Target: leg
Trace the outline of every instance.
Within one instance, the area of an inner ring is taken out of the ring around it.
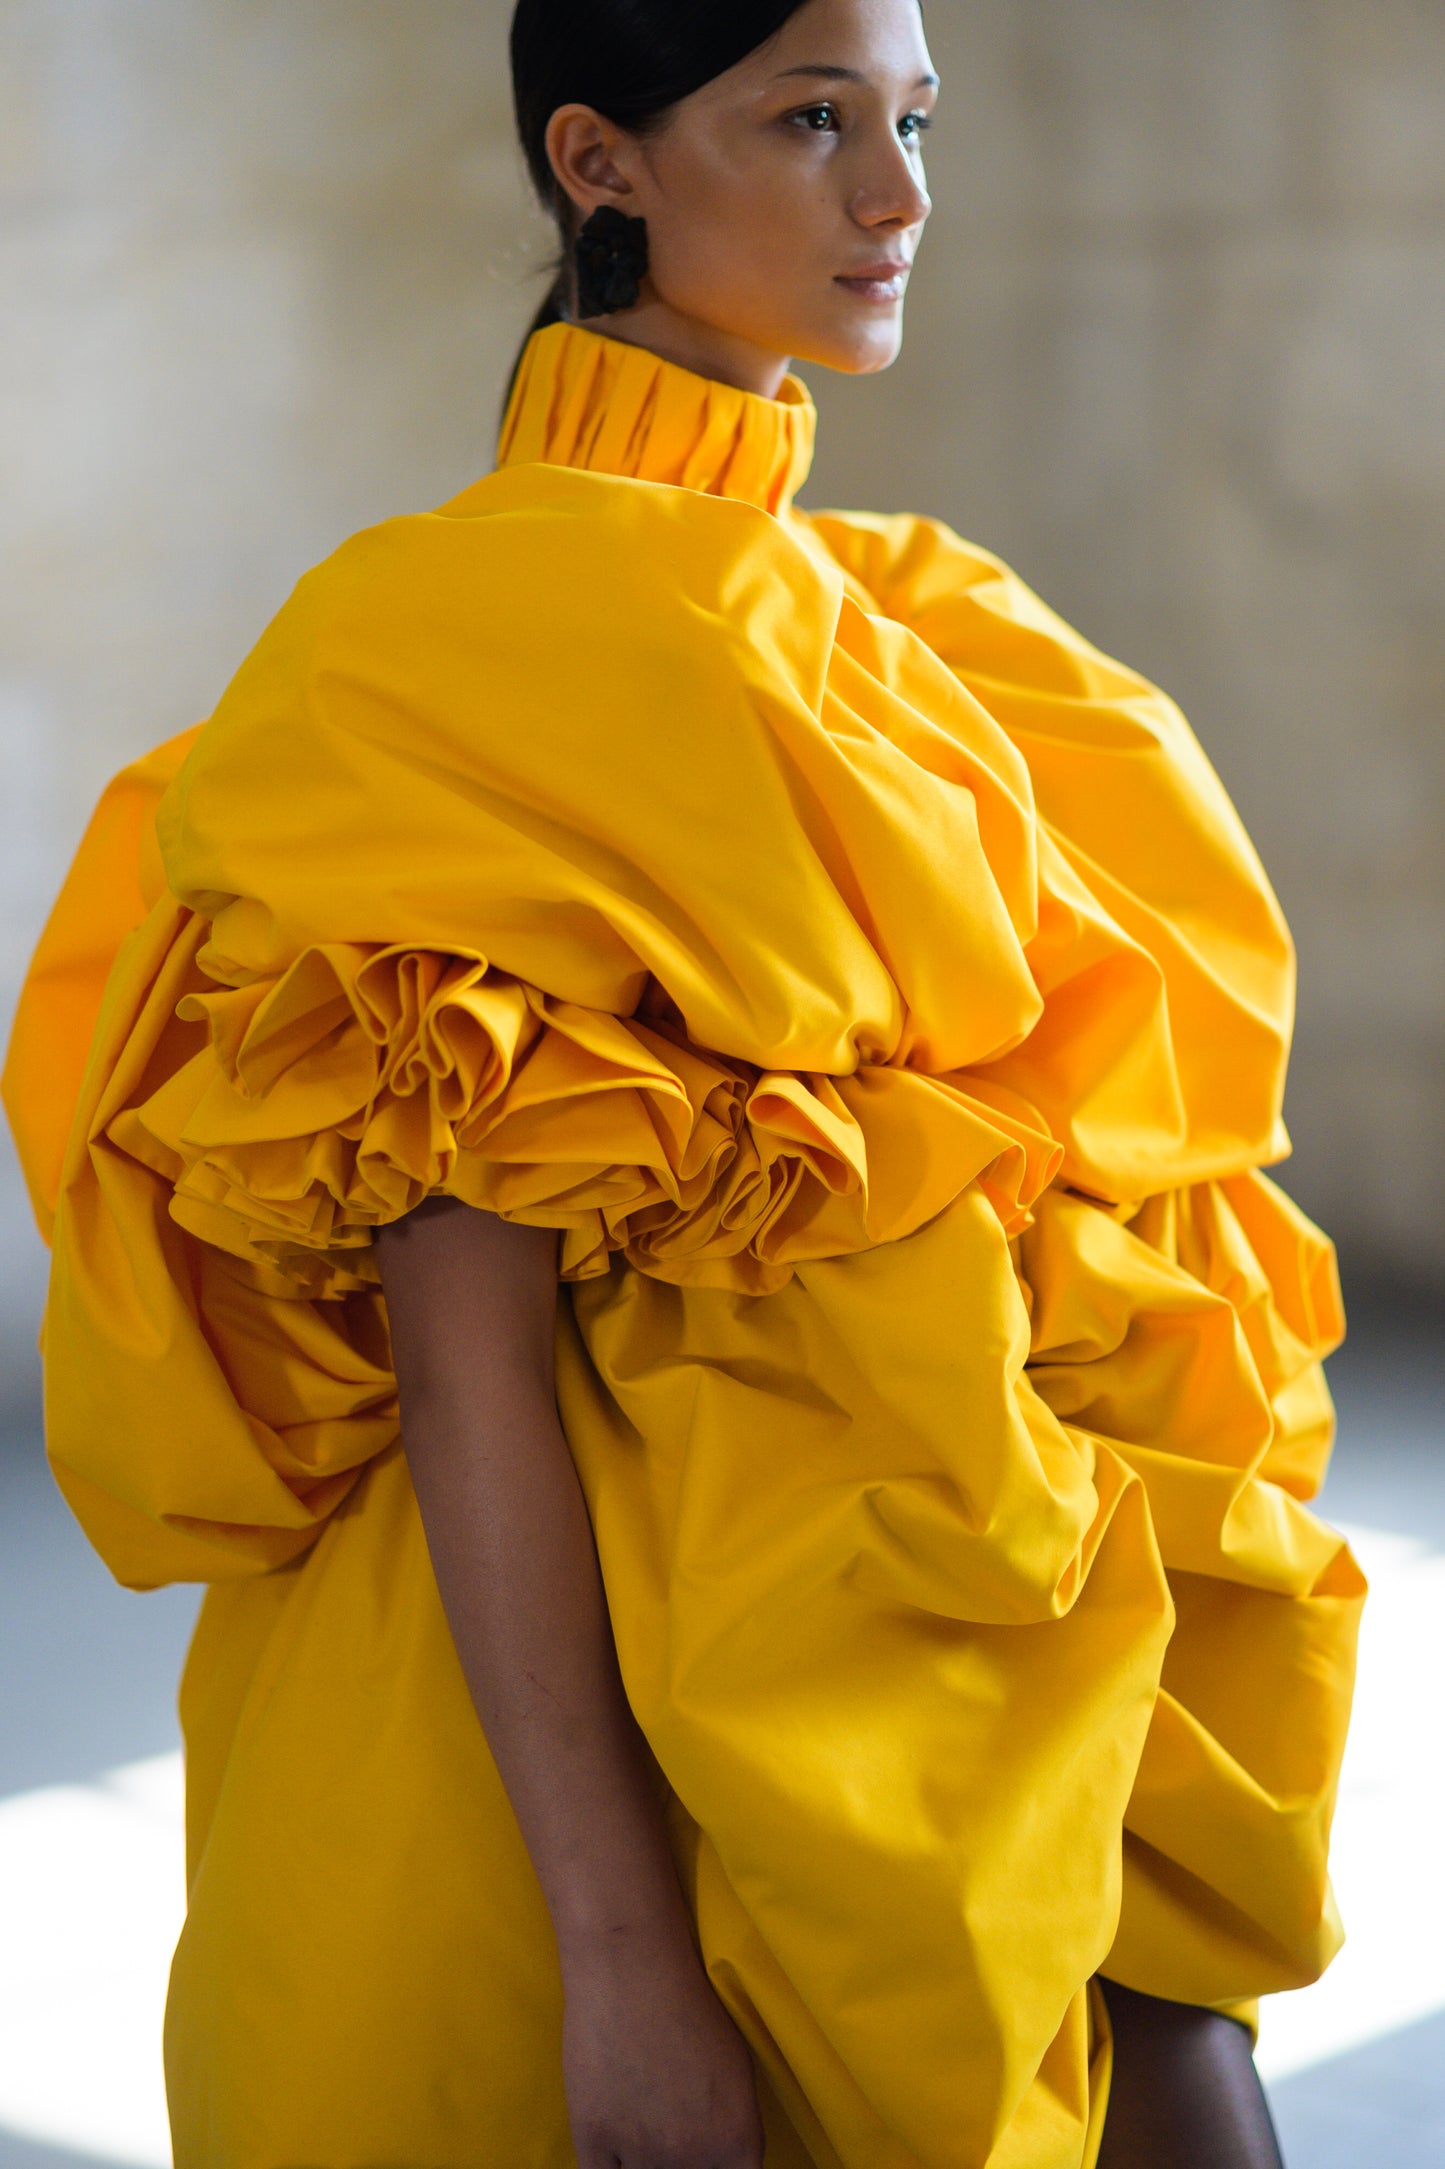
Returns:
[[[1113,2076],[1098,2169],[1284,2169],[1247,2031],[1233,2020],[1196,2007],[1167,2002],[1100,1979],[1114,2034]]]

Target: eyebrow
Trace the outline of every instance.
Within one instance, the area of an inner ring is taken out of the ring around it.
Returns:
[[[804,64],[779,72],[776,81],[796,77],[808,77],[866,85],[869,79],[859,71],[839,66]],[[932,72],[922,75],[913,87],[917,89],[939,87],[940,78]]]

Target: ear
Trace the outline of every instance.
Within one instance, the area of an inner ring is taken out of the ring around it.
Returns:
[[[632,213],[634,189],[628,171],[634,139],[614,123],[586,105],[572,104],[559,107],[550,118],[546,134],[546,148],[556,181],[584,219],[604,204]]]

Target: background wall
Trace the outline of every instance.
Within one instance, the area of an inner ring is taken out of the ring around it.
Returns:
[[[1158,677],[1183,700],[1258,838],[1299,935],[1304,982],[1290,1114],[1299,1149],[1286,1181],[1336,1232],[1357,1286],[1445,1287],[1445,612],[1445,7],[1420,0],[933,0],[928,23],[947,92],[929,156],[938,209],[915,286],[906,359],[881,383],[816,382],[824,425],[813,500],[932,510],[1003,553],[1095,639]],[[203,713],[299,571],[361,523],[447,495],[488,465],[498,397],[549,243],[527,205],[510,139],[502,0],[0,0],[0,1022],[90,801],[117,764]],[[41,1265],[7,1160],[0,1203],[0,1399],[28,1394]]]

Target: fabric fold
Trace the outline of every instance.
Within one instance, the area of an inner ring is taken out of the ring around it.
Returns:
[[[209,1242],[279,1269],[298,1290],[321,1298],[375,1284],[371,1233],[432,1195],[449,1194],[507,1217],[562,1228],[565,1278],[601,1273],[614,1252],[659,1277],[766,1292],[783,1284],[798,1261],[899,1239],[979,1180],[1010,1233],[1022,1225],[1058,1163],[1054,1143],[1018,1103],[976,1097],[952,1082],[879,1067],[842,1079],[767,1071],[702,1055],[673,1032],[553,999],[489,968],[483,956],[327,944],[305,951],[280,978],[237,988],[186,992],[175,1006],[178,1023],[203,1028],[206,1041],[149,1096],[111,1119],[109,1139],[173,1180],[172,1216]]]
[[[903,625],[986,711],[1027,763],[1039,831],[1039,929],[1028,955],[1045,1006],[1037,1028],[991,1072],[1039,1108],[1064,1149],[1064,1176],[1083,1190],[1118,1203],[1281,1160],[1289,1149],[1281,1111],[1294,999],[1294,954],[1287,927],[1253,847],[1212,766],[1176,705],[1145,679],[1104,655],[1063,621],[996,557],[930,518],[819,512],[805,524],[876,610]]]

